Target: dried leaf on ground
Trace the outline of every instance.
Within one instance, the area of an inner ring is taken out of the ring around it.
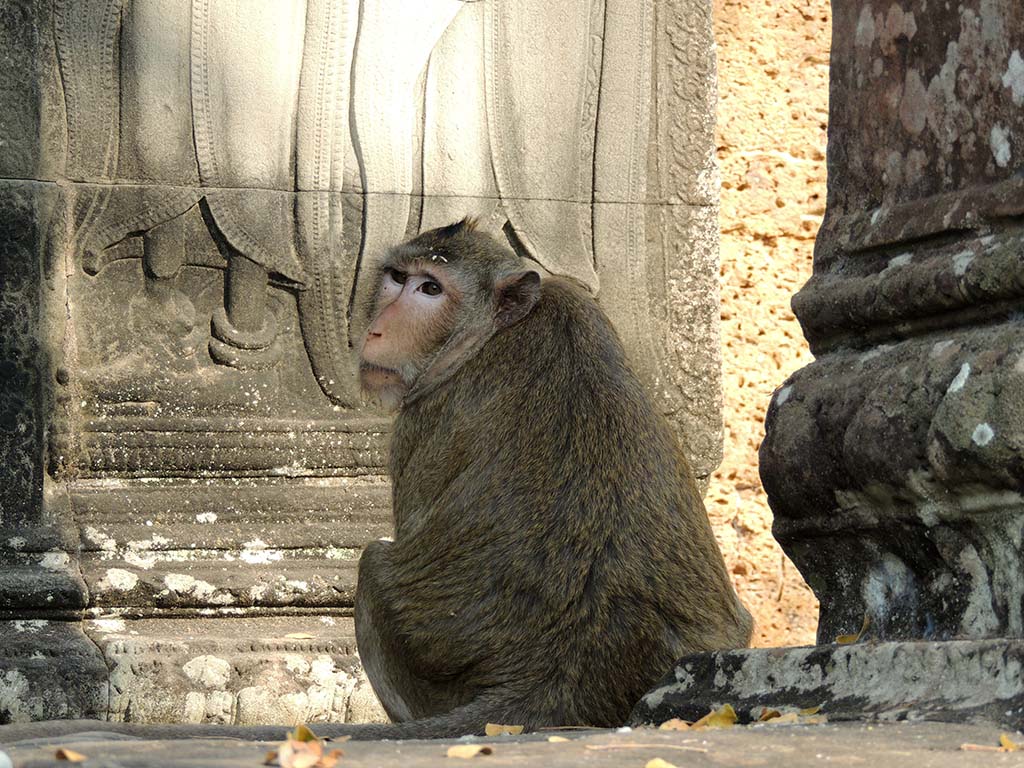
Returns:
[[[692,725],[692,729],[709,728],[725,728],[732,727],[736,723],[738,719],[733,707],[729,704],[725,704],[721,708],[711,711]]]
[[[796,711],[783,712],[773,708],[765,707],[758,718],[758,723],[775,726],[799,724],[800,725],[811,725],[828,723],[827,715],[819,715],[821,707],[817,706]]]
[[[775,726],[776,725],[798,724],[802,721],[796,712],[787,712],[789,713],[781,714],[765,722],[769,725]]]
[[[495,736],[508,734],[513,735],[523,734],[524,726],[520,725],[511,725],[491,723],[487,723],[485,727],[485,734],[488,736]]]
[[[692,724],[689,722],[679,718],[674,718],[661,723],[658,727],[659,730],[672,731],[681,731],[690,730]]]
[[[962,743],[959,748],[962,751],[975,751],[996,752],[1000,752],[1004,751],[1002,747],[991,745],[986,745],[971,743]]]
[[[659,757],[650,760],[645,764],[645,768],[676,768],[675,765]]]
[[[850,635],[840,635],[835,638],[835,643],[842,645],[853,644],[859,641],[864,636],[870,625],[870,619],[869,615],[865,614],[860,630],[856,634]]]
[[[568,742],[571,740],[565,737],[556,735],[548,736],[547,742],[557,743]]]
[[[962,751],[1000,752],[1000,753],[1020,751],[1022,749],[1022,745],[1011,738],[1009,734],[1005,733],[1001,733],[999,738],[1000,746],[983,744],[967,743],[962,743],[959,748]]]
[[[486,745],[474,744],[460,744],[449,747],[446,754],[450,758],[455,758],[470,759],[479,755],[491,755],[493,752],[492,748]]]
[[[290,740],[279,746],[277,758],[281,768],[312,768],[318,764],[323,756],[323,747],[318,741],[302,741]]]
[[[267,753],[264,760],[264,765],[278,765],[282,768],[333,768],[343,754],[343,750],[335,749],[328,752],[324,752],[324,743],[305,724],[299,724],[286,737],[286,741],[280,744],[276,750]]]
[[[76,763],[85,761],[89,758],[85,755],[67,748],[57,748],[55,755],[56,760],[72,762]]]
[[[295,632],[293,633],[289,633],[284,636],[286,639],[305,640],[310,640],[315,639],[316,635],[306,632]]]
[[[310,728],[304,724],[298,724],[292,732],[290,732],[286,735],[286,739],[293,741],[308,742],[315,741],[319,741],[318,737],[314,734]]]

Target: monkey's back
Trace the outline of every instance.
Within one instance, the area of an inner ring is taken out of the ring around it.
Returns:
[[[732,589],[691,472],[670,429],[627,364],[621,344],[606,317],[588,295],[567,280],[545,280],[539,302],[523,321],[493,336],[442,388],[407,406],[396,419],[391,451],[395,522],[394,578],[414,619],[405,630],[416,663],[428,677],[465,675],[467,699],[491,688],[514,691],[520,708],[507,714],[528,725],[579,723],[606,725],[621,723],[640,695],[684,653],[747,645],[752,622]]]

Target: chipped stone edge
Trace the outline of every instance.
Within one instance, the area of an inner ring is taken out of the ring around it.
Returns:
[[[640,701],[629,718],[632,725],[658,723],[677,717],[692,721],[728,702],[744,722],[755,721],[764,706],[777,709],[818,707],[831,720],[929,720],[996,724],[1016,728],[1024,727],[1024,639],[996,639],[975,641],[907,642],[737,650],[687,656]]]

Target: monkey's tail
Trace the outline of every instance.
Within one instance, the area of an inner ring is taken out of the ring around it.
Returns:
[[[178,725],[111,722],[92,720],[58,720],[6,725],[0,725],[0,745],[27,747],[52,745],[64,742],[130,738],[144,740],[229,739],[268,742],[282,742],[291,728],[285,725],[242,726],[207,724],[184,724]],[[483,735],[487,722],[500,722],[504,707],[496,707],[482,696],[448,713],[413,721],[385,724],[311,724],[311,729],[319,736],[325,738],[349,737],[355,740],[397,740],[453,738],[469,734]]]

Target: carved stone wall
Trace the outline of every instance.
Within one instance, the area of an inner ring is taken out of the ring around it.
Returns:
[[[359,549],[390,530],[389,489],[383,473],[389,418],[360,404],[349,349],[359,330],[364,277],[387,246],[417,231],[472,214],[548,272],[574,275],[598,294],[663,408],[678,425],[698,474],[705,479],[720,459],[716,176],[713,159],[714,71],[709,6],[700,0],[663,6],[642,0],[461,1],[278,0],[15,0],[0,7],[0,215],[0,675],[0,720],[76,716],[155,721],[343,720],[379,717],[354,651],[351,611]]]

